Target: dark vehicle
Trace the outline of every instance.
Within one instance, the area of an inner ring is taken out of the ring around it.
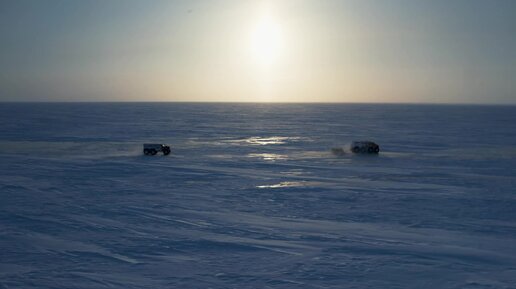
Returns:
[[[350,146],[350,150],[354,153],[361,153],[378,154],[380,150],[379,145],[371,141],[353,141]]]
[[[143,153],[146,155],[155,155],[159,152],[162,152],[164,156],[170,154],[171,151],[170,146],[169,146],[162,144],[144,144],[143,147]]]

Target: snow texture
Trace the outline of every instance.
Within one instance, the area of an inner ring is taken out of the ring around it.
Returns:
[[[516,288],[516,106],[354,105],[114,103],[2,103],[0,109],[0,288],[364,288],[462,288],[467,289]],[[382,147],[379,155],[355,155],[345,151],[334,155],[332,148],[344,147],[354,140],[373,140]],[[166,143],[172,146],[172,155],[143,156],[142,143]]]

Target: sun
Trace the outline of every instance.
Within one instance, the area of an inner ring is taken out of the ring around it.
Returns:
[[[279,61],[284,49],[284,37],[280,26],[271,16],[267,15],[258,20],[251,33],[250,49],[253,60],[259,65],[269,67]]]

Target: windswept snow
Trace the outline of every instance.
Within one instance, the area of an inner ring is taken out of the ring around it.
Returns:
[[[516,107],[484,106],[348,105],[127,104],[5,104],[0,105],[0,288],[430,288],[516,288]],[[382,147],[379,156],[335,154],[330,150],[360,139],[372,139]],[[142,156],[142,144],[149,142],[171,144],[172,155]]]

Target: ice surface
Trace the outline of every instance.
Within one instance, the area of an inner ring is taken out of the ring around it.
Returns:
[[[112,104],[14,104],[2,103],[0,109],[0,288],[430,288],[516,288],[516,107],[488,106],[374,105]],[[378,156],[331,153],[331,149],[361,139],[371,139],[382,147]],[[142,143],[166,143],[172,146],[172,155],[142,156]]]

